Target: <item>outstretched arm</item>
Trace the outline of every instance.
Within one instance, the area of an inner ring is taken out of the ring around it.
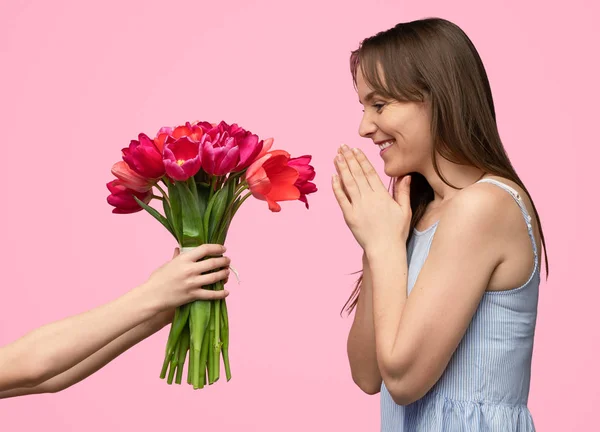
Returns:
[[[129,347],[155,332],[153,317],[193,300],[226,297],[227,291],[204,291],[201,287],[227,278],[229,261],[227,257],[213,258],[197,262],[204,257],[221,255],[225,249],[219,245],[205,245],[177,257],[154,272],[148,281],[114,301],[84,313],[47,325],[35,330],[16,341],[0,349],[0,392],[23,388],[31,388],[50,383],[72,384],[96,371]],[[226,269],[206,274],[202,274],[220,267]]]
[[[32,387],[25,387],[17,388],[0,392],[0,399],[33,394],[46,393],[56,393],[72,386],[98,371],[130,348],[158,331],[171,322],[173,316],[173,312],[164,312],[140,324],[135,327],[111,342],[84,360],[67,370],[39,384]]]

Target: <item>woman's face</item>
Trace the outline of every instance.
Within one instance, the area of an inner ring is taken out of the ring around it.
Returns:
[[[359,66],[356,77],[359,100],[364,107],[364,113],[359,128],[359,134],[363,137],[371,139],[380,149],[380,154],[384,162],[384,172],[391,177],[401,177],[412,172],[422,172],[431,164],[432,156],[431,120],[429,104],[425,102],[406,102],[387,99],[373,91],[366,82]]]

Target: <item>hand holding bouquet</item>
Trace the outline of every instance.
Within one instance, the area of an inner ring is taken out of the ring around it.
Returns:
[[[109,190],[108,203],[114,207],[113,213],[127,214],[145,210],[163,225],[176,239],[182,251],[204,244],[224,244],[232,220],[242,204],[251,196],[267,202],[270,210],[278,213],[281,209],[279,202],[299,199],[308,207],[307,195],[318,191],[314,183],[315,171],[310,164],[311,156],[292,158],[285,150],[271,150],[273,139],[261,140],[254,134],[234,124],[199,122],[189,123],[173,128],[161,128],[153,139],[142,133],[122,151],[122,160],[113,165],[112,172],[116,179],[107,184]],[[223,360],[227,381],[231,378],[229,355],[229,324],[225,299],[195,302],[177,308],[170,331],[160,377],[181,384],[185,363],[187,358],[187,382],[197,389],[219,380],[221,355]],[[205,289],[223,290],[223,281],[217,281]],[[162,213],[150,205],[152,201],[162,201]]]

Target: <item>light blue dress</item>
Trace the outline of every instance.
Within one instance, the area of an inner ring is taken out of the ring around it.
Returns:
[[[381,412],[381,432],[526,432],[535,431],[533,420],[527,406],[529,391],[534,334],[537,314],[538,294],[540,279],[538,251],[532,229],[531,218],[518,192],[507,185],[492,179],[484,179],[479,182],[487,182],[502,188],[512,195],[522,212],[533,246],[534,268],[528,281],[522,286],[511,290],[485,293],[463,338],[440,379],[422,399],[406,406],[397,405],[392,399],[383,383],[380,396]],[[427,257],[437,224],[426,230],[415,233],[408,247],[409,272],[408,277],[408,293],[412,288]]]

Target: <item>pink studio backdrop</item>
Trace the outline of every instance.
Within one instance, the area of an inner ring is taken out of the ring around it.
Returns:
[[[110,301],[138,284],[170,256],[175,243],[153,219],[144,213],[128,216],[113,215],[105,201],[111,166],[137,132],[155,133],[159,127],[196,119],[237,122],[295,155],[313,154],[320,192],[310,198],[309,212],[299,203],[284,203],[282,213],[271,214],[263,202],[249,200],[234,222],[228,243],[229,253],[242,276],[242,285],[229,282],[233,381],[195,392],[187,386],[170,386],[158,379],[167,333],[166,329],[129,351],[96,375],[60,394],[0,400],[0,431],[159,431],[195,428],[224,431],[374,431],[379,429],[378,397],[365,396],[352,383],[344,349],[351,320],[339,316],[360,265],[360,251],[346,228],[329,187],[336,147],[343,143],[364,148],[381,170],[376,148],[356,134],[361,113],[348,71],[348,55],[361,39],[400,22],[428,16],[443,16],[462,26],[473,39],[486,64],[495,97],[500,131],[512,160],[533,195],[543,219],[551,260],[550,278],[541,288],[530,404],[539,431],[599,431],[598,315],[599,287],[594,265],[599,232],[590,203],[597,191],[597,107],[600,70],[597,63],[598,7],[593,1],[573,0],[567,3],[454,1],[402,2],[311,1],[296,3],[273,1],[104,1],[4,1],[0,7],[0,119],[3,149],[0,346],[39,326]]]

